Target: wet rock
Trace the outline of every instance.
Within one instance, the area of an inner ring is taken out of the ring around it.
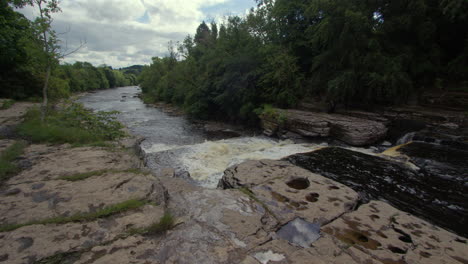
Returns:
[[[462,263],[467,259],[468,245],[465,243],[456,242],[460,237],[409,214],[401,211],[385,203],[377,201],[373,201],[362,206],[357,210],[342,217],[324,227],[323,231],[347,244],[351,251],[355,249],[359,251],[364,252],[367,256],[383,263]]]
[[[208,122],[203,126],[203,130],[208,140],[218,140],[232,138],[239,137],[242,135],[238,130],[239,129],[233,126],[220,123],[212,122]]]
[[[468,199],[466,186],[462,185],[458,177],[440,177],[436,175],[411,169],[406,164],[341,148],[326,148],[310,153],[293,155],[286,159],[292,163],[351,187],[357,192],[362,193],[364,201],[375,199],[381,199],[387,201],[398,209],[406,211],[441,226],[454,231],[461,235],[468,236],[467,230],[468,206],[466,202]],[[427,155],[431,155],[429,151],[423,151]],[[463,159],[456,160],[463,163]],[[453,216],[448,219],[447,215]]]
[[[309,112],[297,110],[278,110],[281,114],[285,116],[284,120],[280,125],[279,120],[266,116],[262,117],[264,129],[270,134],[277,133],[280,128],[284,130],[293,132],[306,137],[331,137],[342,141],[348,144],[356,146],[370,145],[384,138],[387,131],[385,124],[381,122],[349,116],[337,114],[331,114],[316,112]]]
[[[313,242],[314,242],[320,238],[320,225],[308,222],[301,219],[297,218],[287,224],[277,231],[277,236],[282,239],[284,239],[295,245],[300,246],[306,248],[310,248]]]
[[[445,109],[449,110],[468,111],[468,93],[464,92],[448,92],[444,91],[443,93],[439,92],[427,92],[422,95],[420,99],[421,105],[427,106],[433,108]]]
[[[416,142],[404,145],[397,149],[398,152],[409,157],[411,162],[423,170],[424,173],[436,177],[440,177],[444,178],[449,177],[456,181],[460,184],[464,182],[468,179],[468,147],[464,149],[452,148],[449,146],[435,144],[431,144]]]

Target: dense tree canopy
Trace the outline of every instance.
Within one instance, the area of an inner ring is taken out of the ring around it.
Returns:
[[[247,121],[255,119],[254,110],[264,104],[272,104],[282,107],[296,106],[303,99],[315,97],[328,102],[368,108],[405,102],[410,95],[417,95],[429,90],[468,89],[468,1],[462,0],[372,0],[368,1],[348,0],[257,0],[258,6],[245,17],[231,17],[221,25],[202,23],[197,29],[193,38],[188,36],[175,51],[171,48],[170,56],[163,58],[153,58],[153,64],[144,68],[140,80],[144,93],[153,100],[162,100],[183,106],[190,114],[200,117]]]
[[[135,66],[119,70],[115,70],[105,65],[96,67],[86,62],[77,62],[72,65],[68,64],[60,65],[58,59],[52,58],[44,52],[43,35],[38,28],[38,24],[28,20],[21,14],[15,11],[8,2],[20,7],[31,1],[1,1],[0,6],[0,97],[20,99],[39,97],[46,77],[44,73],[50,61],[51,73],[49,84],[49,94],[52,99],[67,97],[70,93],[132,85],[137,84],[136,77],[141,71],[141,66]]]

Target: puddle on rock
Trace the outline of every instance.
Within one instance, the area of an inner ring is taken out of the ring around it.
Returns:
[[[291,180],[286,183],[289,187],[294,189],[301,190],[307,189],[310,185],[310,183],[308,179],[304,178],[297,178],[292,180]]]
[[[320,238],[320,225],[315,223],[311,223],[304,220],[300,218],[296,218],[296,219],[290,222],[277,231],[277,235],[281,238],[286,240],[295,245],[300,246],[306,248],[310,248],[312,243],[316,241]]]

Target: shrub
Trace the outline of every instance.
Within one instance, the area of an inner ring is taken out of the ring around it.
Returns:
[[[122,130],[123,126],[116,120],[116,116],[117,112],[94,112],[85,108],[82,104],[72,103],[70,105],[61,110],[49,110],[46,117],[45,121],[41,123],[40,116],[40,111],[36,108],[29,111],[25,116],[25,120],[19,127],[19,134],[35,142],[61,143],[82,144],[96,144],[101,142],[118,139],[126,135]]]
[[[14,105],[15,101],[11,99],[6,99],[8,100],[3,101],[2,105],[0,106],[0,110],[4,110],[8,109],[12,106]]]
[[[15,143],[3,151],[0,155],[0,183],[7,180],[9,177],[13,175],[19,171],[19,170],[18,166],[13,162],[21,155],[22,155],[23,151],[26,146],[26,143],[22,142],[15,142]]]

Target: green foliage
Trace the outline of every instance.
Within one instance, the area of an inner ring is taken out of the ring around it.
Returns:
[[[22,155],[25,147],[26,147],[26,143],[25,143],[21,141],[20,142],[16,142],[12,145],[0,153],[0,183],[7,180],[10,177],[19,172],[19,168],[18,167],[14,162],[18,157]]]
[[[80,144],[94,144],[106,141],[114,140],[122,137],[126,134],[121,130],[124,127],[115,119],[116,112],[97,112],[95,113],[90,110],[85,108],[81,104],[73,103],[60,111],[56,110],[50,110],[43,124],[40,119],[40,113],[38,109],[31,110],[25,115],[25,120],[19,127],[19,134],[35,142],[63,143]]]
[[[148,233],[151,234],[156,234],[164,232],[168,230],[172,229],[175,223],[175,219],[174,218],[170,213],[166,212],[161,218],[159,222],[155,224],[154,224],[148,228]]]
[[[36,1],[13,1],[16,7],[32,6],[38,9],[40,16],[33,21],[29,21],[23,15],[16,11],[5,1],[0,2],[0,82],[3,86],[0,90],[0,97],[19,99],[42,96],[41,90],[47,77],[47,73],[50,67],[50,75],[48,92],[52,100],[67,98],[71,93],[133,85],[137,85],[137,77],[141,71],[142,66],[134,66],[120,70],[115,70],[106,66],[95,67],[88,62],[77,62],[72,65],[59,65],[59,60],[63,57],[58,51],[60,42],[51,27],[52,14],[60,11],[57,0],[38,0]]]
[[[7,99],[3,101],[1,107],[0,105],[0,110],[4,110],[8,109],[14,105],[15,104],[15,100]]]
[[[40,43],[36,37],[31,22],[21,14],[14,11],[4,0],[0,4],[0,82],[2,86],[0,90],[0,97],[19,99],[36,95],[40,90],[40,83],[42,78],[38,71],[41,66],[42,60]]]
[[[153,224],[148,227],[144,228],[133,229],[129,231],[130,236],[131,235],[135,235],[137,234],[142,235],[146,234],[147,235],[155,235],[160,234],[167,231],[171,229],[175,226],[175,218],[168,212],[166,212],[161,218],[159,221]]]
[[[278,124],[283,125],[287,120],[287,116],[281,110],[274,108],[272,105],[266,104],[261,108],[255,109],[255,113],[260,117],[261,117],[276,121]]]
[[[40,220],[33,221],[21,224],[12,224],[4,225],[0,226],[0,232],[7,232],[12,231],[25,226],[35,225],[58,224],[63,224],[73,222],[88,222],[103,218],[120,213],[127,211],[137,209],[149,203],[141,200],[132,199],[116,204],[108,206],[102,209],[95,212],[79,213],[75,214],[71,216],[60,216],[52,218]]]
[[[447,1],[418,0],[414,1],[375,1],[339,0],[335,1],[313,0],[257,0],[257,7],[244,18],[230,17],[222,25],[201,23],[193,37],[188,36],[175,51],[170,46],[170,55],[165,58],[153,58],[152,65],[144,67],[139,79],[144,94],[151,101],[164,101],[182,106],[189,114],[198,118],[222,119],[227,121],[256,122],[254,111],[264,104],[271,104],[277,107],[293,107],[306,97],[318,97],[334,105],[338,103],[366,108],[396,104],[405,102],[411,94],[418,94],[429,89],[445,89],[456,90],[452,87],[466,87],[468,82],[468,32],[466,28],[468,21],[468,2],[463,0]]]

